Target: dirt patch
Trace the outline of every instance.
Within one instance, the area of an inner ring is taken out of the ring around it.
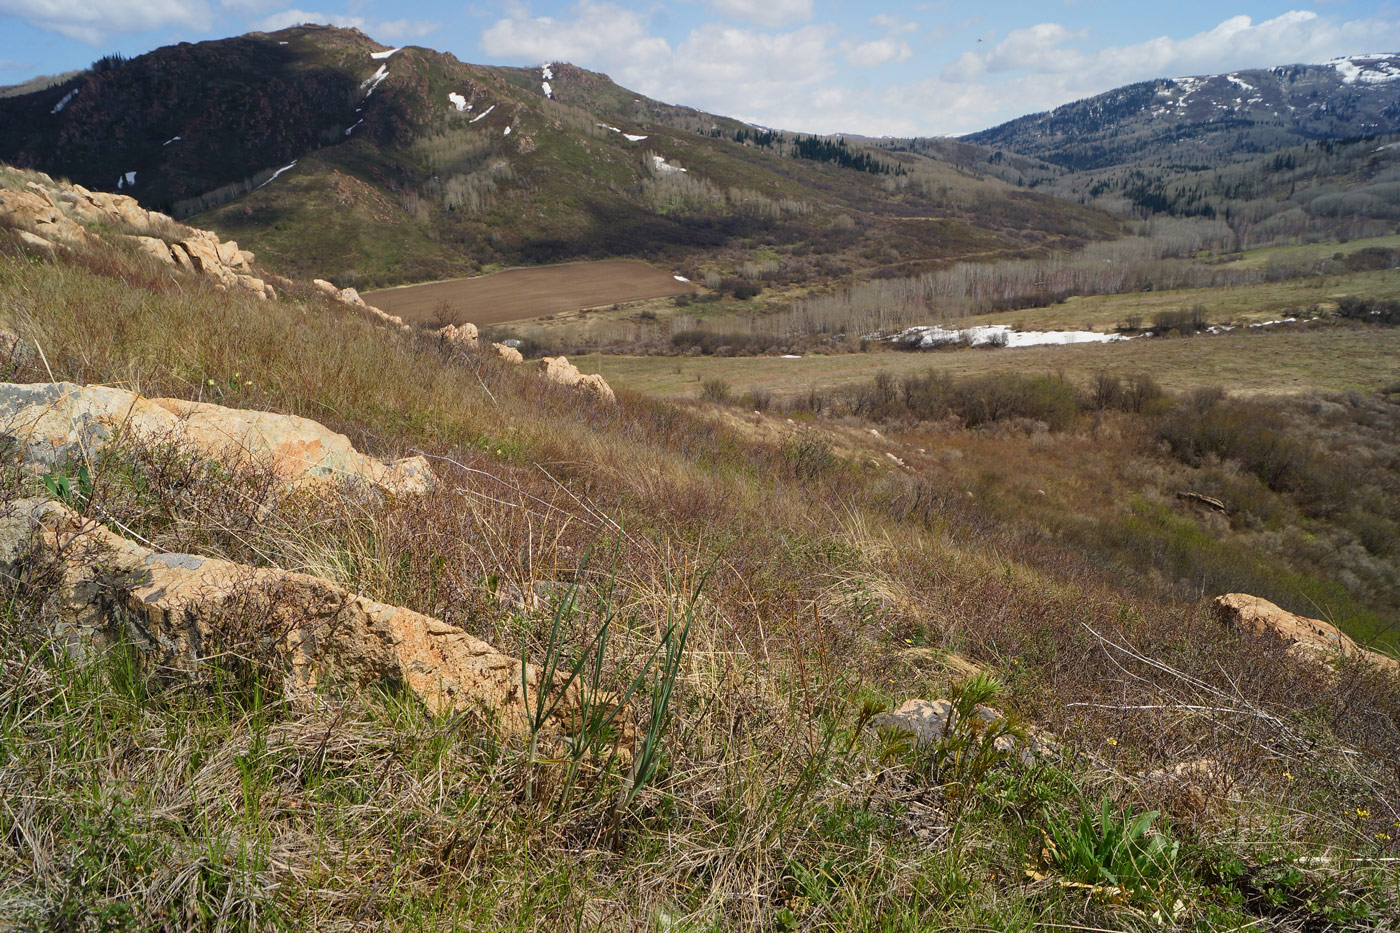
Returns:
[[[679,281],[670,273],[639,261],[609,261],[556,265],[507,271],[478,277],[406,286],[368,292],[363,297],[371,304],[410,323],[436,325],[470,323],[480,326],[611,305],[616,303],[674,296],[694,292],[692,283]]]

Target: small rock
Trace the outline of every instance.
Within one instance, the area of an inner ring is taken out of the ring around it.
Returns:
[[[501,343],[493,343],[492,348],[500,359],[506,362],[518,364],[523,363],[523,356],[517,349],[505,345]]]

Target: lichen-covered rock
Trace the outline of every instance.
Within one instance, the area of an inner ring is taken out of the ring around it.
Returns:
[[[543,684],[540,672],[457,627],[408,609],[376,602],[320,577],[187,554],[158,553],[121,537],[59,502],[30,498],[6,503],[0,511],[0,573],[16,584],[42,575],[54,588],[56,625],[48,633],[76,652],[120,640],[134,644],[145,670],[166,678],[194,675],[224,650],[280,667],[284,691],[293,699],[326,680],[368,686],[402,683],[434,714],[479,711],[513,733],[527,730],[527,702]],[[550,686],[562,696],[546,727],[556,733],[575,730],[585,696],[561,677]],[[629,751],[635,733],[626,710],[618,717],[621,751]]]
[[[1276,637],[1288,645],[1290,653],[1297,657],[1329,664],[1338,654],[1361,659],[1400,675],[1400,660],[1361,647],[1342,631],[1326,621],[1296,615],[1264,599],[1243,593],[1233,593],[1216,597],[1212,604],[1216,617],[1225,623],[1255,635]]]
[[[268,466],[285,485],[296,486],[336,481],[362,482],[401,495],[424,493],[432,484],[432,472],[422,456],[385,463],[355,451],[348,438],[306,418],[268,412],[234,409],[208,403],[165,398],[147,399],[120,389],[59,383],[18,384],[0,383],[0,436],[9,457],[28,467],[41,469],[90,456],[123,437],[145,442],[168,442],[188,446],[208,458],[232,463],[253,462]]]

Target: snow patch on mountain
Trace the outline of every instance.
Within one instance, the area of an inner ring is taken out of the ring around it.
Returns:
[[[1337,71],[1343,83],[1348,85],[1389,83],[1400,79],[1400,56],[1387,53],[1375,53],[1364,55],[1339,58],[1324,63]]]
[[[668,163],[664,157],[656,154],[651,154],[650,157],[652,161],[654,170],[660,174],[682,173],[686,173],[688,170],[680,166]]]
[[[381,65],[374,75],[364,81],[361,85],[361,90],[365,91],[365,97],[370,96],[379,85],[384,80],[388,77],[387,65]]]
[[[256,187],[260,188],[269,184],[281,175],[296,166],[298,160],[294,160],[292,163],[277,170],[265,181],[261,184]]]
[[[449,92],[447,96],[450,103],[459,113],[464,112],[470,108],[465,97],[455,92]]]
[[[400,51],[400,48],[392,48],[385,51],[369,53],[372,60],[386,60],[398,51]]]
[[[62,98],[51,110],[51,114],[56,114],[62,111],[71,100],[78,94],[80,89],[75,88]]]
[[[487,110],[472,118],[469,122],[474,123],[484,118],[494,110],[496,105],[492,104]]]

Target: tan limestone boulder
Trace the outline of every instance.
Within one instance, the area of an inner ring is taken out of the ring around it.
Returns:
[[[359,307],[368,307],[355,288],[351,287],[338,290],[338,299],[344,303]]]
[[[339,299],[340,291],[333,283],[323,279],[314,279],[311,284],[316,288],[330,297]]]
[[[0,574],[21,585],[33,567],[57,568],[57,624],[50,634],[77,651],[118,641],[134,642],[143,669],[166,678],[193,675],[224,651],[257,661],[281,673],[284,692],[293,700],[326,680],[365,686],[402,683],[435,715],[477,711],[512,733],[527,731],[527,703],[543,683],[540,672],[457,627],[407,609],[376,602],[319,577],[187,554],[158,553],[125,539],[62,504],[45,499],[21,499],[0,508]],[[553,734],[573,731],[582,719],[584,694],[561,678],[550,686],[562,697],[545,728]],[[627,754],[635,735],[627,710],[620,713],[619,750]]]
[[[582,389],[597,397],[611,401],[615,399],[614,392],[602,377],[596,374],[584,375],[565,357],[545,357],[539,361],[540,374],[550,381],[563,385]]]
[[[1400,660],[1361,647],[1342,631],[1326,621],[1296,615],[1264,599],[1243,593],[1234,593],[1215,597],[1211,607],[1219,621],[1255,635],[1276,637],[1290,646],[1288,651],[1295,656],[1329,664],[1337,654],[1360,658],[1385,669],[1400,674]]]
[[[505,362],[518,364],[523,363],[523,356],[518,349],[499,343],[493,343],[491,346],[496,355]]]
[[[0,220],[14,227],[27,230],[46,240],[73,243],[86,241],[87,234],[80,225],[68,217],[45,192],[33,190],[20,191],[0,188]]]
[[[409,495],[425,493],[433,482],[431,470],[422,456],[386,463],[357,452],[347,438],[310,419],[268,412],[233,409],[213,404],[166,398],[149,399],[115,388],[57,383],[18,384],[0,383],[0,444],[7,458],[33,469],[47,469],[60,464],[92,457],[109,445],[128,439],[146,443],[172,443],[193,449],[204,457],[232,464],[255,463],[268,467],[285,484],[294,487],[341,481],[365,483],[394,494]]]
[[[25,230],[17,230],[16,234],[22,243],[31,248],[36,249],[42,252],[53,253],[58,249],[57,244],[38,235]]]
[[[438,336],[449,345],[466,349],[475,350],[479,345],[479,333],[477,327],[471,323],[465,323],[461,325],[448,324],[437,331]]]
[[[267,285],[262,279],[249,275],[235,275],[233,281],[234,285],[255,295],[260,298],[267,298]]]
[[[131,242],[143,252],[160,261],[167,264],[174,264],[175,260],[170,246],[164,241],[154,237],[144,236],[129,236],[125,238]]]
[[[185,254],[185,260],[179,263],[200,274],[216,277],[221,279],[226,270],[218,252],[217,239],[192,236],[175,244],[175,255],[178,263],[180,251]]]

